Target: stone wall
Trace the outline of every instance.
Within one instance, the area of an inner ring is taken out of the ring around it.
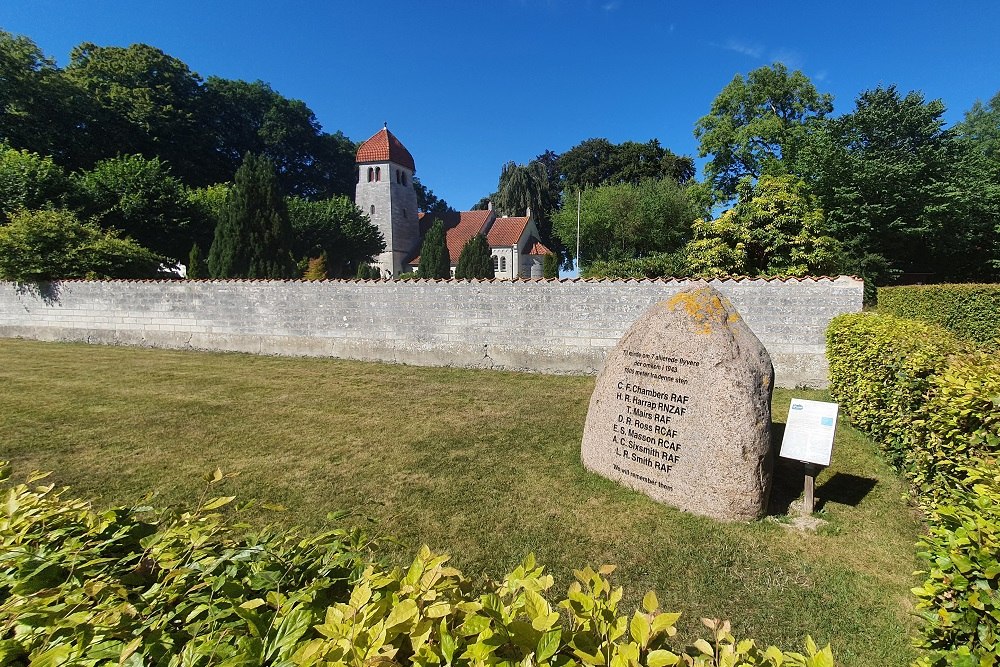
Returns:
[[[618,338],[649,306],[674,294],[690,281],[563,281],[365,281],[69,281],[38,286],[0,282],[0,337],[291,355],[310,355],[440,366],[480,367],[553,373],[595,373]],[[728,296],[773,357],[777,386],[825,386],[827,369],[824,351],[824,331],[832,316],[861,309],[863,282],[851,277],[776,280],[722,280],[709,283]]]

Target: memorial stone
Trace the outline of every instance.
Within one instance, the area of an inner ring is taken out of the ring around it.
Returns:
[[[770,405],[774,374],[769,354],[730,303],[715,289],[707,285],[688,287],[667,300],[654,305],[633,324],[610,353],[598,377],[588,411],[580,454],[587,469],[686,511],[723,520],[754,520],[766,511],[772,476],[771,419]]]

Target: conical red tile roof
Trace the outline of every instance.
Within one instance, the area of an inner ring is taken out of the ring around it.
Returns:
[[[387,128],[383,128],[360,146],[357,152],[356,159],[358,163],[391,161],[415,172],[414,158],[402,144]]]

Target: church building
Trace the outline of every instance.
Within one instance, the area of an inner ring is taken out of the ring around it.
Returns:
[[[377,259],[377,264],[385,277],[394,277],[417,268],[422,237],[432,223],[428,216],[418,212],[416,193],[413,184],[415,165],[412,155],[393,134],[385,127],[360,146],[357,152],[358,180],[354,202],[381,229],[387,248]],[[529,209],[526,216],[516,217],[498,216],[491,210],[453,212],[439,217],[444,223],[453,276],[462,247],[476,234],[484,234],[491,249],[497,279],[541,278],[543,257],[551,251],[540,242],[537,227]]]

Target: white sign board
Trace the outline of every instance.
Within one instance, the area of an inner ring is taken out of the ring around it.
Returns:
[[[838,403],[831,403],[792,398],[780,452],[780,457],[826,466],[830,463],[839,407]]]

